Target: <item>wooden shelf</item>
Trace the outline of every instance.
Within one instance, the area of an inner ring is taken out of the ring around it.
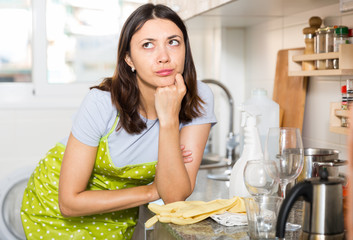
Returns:
[[[335,110],[335,115],[339,117],[344,117],[348,118],[349,116],[349,112],[348,110],[336,109]]]
[[[330,104],[330,125],[329,129],[331,133],[332,132],[340,134],[348,135],[349,129],[350,128],[345,127],[341,127],[341,118],[344,117],[348,118],[349,116],[349,111],[347,110],[342,110],[341,107],[341,103],[337,102],[334,102]]]
[[[353,44],[341,44],[339,47],[339,52],[324,53],[316,54],[304,54],[304,50],[297,50],[289,52],[289,56],[288,63],[289,71],[288,75],[291,76],[348,76],[353,75]],[[326,59],[339,59],[339,69],[316,70],[304,71],[302,69],[302,62],[309,61],[322,60]]]
[[[353,75],[353,69],[330,69],[328,70],[319,70],[301,71],[293,71],[289,72],[288,76],[346,76]]]
[[[330,126],[329,131],[330,129],[330,132],[341,134],[346,135],[348,135],[349,129],[345,127],[338,127]]]
[[[316,60],[333,59],[339,58],[339,53],[337,52],[331,52],[329,53],[325,53],[313,54],[297,55],[292,57],[292,60],[295,62],[309,61]]]

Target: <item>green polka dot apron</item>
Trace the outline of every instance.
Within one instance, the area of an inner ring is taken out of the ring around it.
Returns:
[[[52,240],[59,239],[95,239],[99,240],[106,239],[131,239],[134,231],[138,216],[138,207],[114,212],[87,216],[66,218],[61,215],[58,204],[58,188],[61,163],[65,148],[63,144],[57,143],[39,163],[30,178],[24,193],[21,210],[21,217],[23,226],[27,239],[48,239]],[[137,165],[128,165],[124,167],[115,167],[110,157],[108,145],[108,136],[115,130],[118,120],[118,116],[116,121],[108,134],[100,139],[96,157],[95,165],[86,190],[108,190],[130,188],[151,183],[154,179],[156,161]]]

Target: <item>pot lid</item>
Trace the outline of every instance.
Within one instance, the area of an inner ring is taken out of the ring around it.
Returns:
[[[339,151],[337,150],[332,149],[316,148],[305,148],[304,151],[304,156],[307,157],[312,158],[313,161],[318,161],[318,162],[322,161],[326,161],[337,160],[338,158]]]

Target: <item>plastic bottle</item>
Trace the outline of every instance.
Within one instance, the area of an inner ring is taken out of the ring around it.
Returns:
[[[240,158],[236,162],[233,166],[230,178],[229,195],[230,198],[235,197],[233,196],[245,197],[250,195],[245,185],[243,177],[243,172],[247,161],[252,160],[257,160],[263,158],[263,154],[260,142],[259,135],[257,127],[257,117],[243,110],[242,115],[242,121],[241,125],[244,131],[244,147]]]
[[[243,105],[244,110],[254,116],[257,116],[257,125],[260,137],[261,145],[263,151],[269,128],[275,127],[279,127],[279,105],[267,97],[267,90],[260,88],[256,88],[252,90],[252,94],[251,98],[245,101]],[[242,132],[240,138],[241,139],[240,144],[241,142],[240,150],[242,147],[242,143],[243,136]]]

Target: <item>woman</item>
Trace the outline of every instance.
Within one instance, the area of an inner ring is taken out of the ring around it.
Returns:
[[[25,232],[28,239],[131,239],[136,223],[138,206],[161,198],[166,203],[185,200],[193,191],[198,170],[211,126],[216,122],[213,112],[213,97],[209,87],[197,80],[186,29],[182,21],[175,12],[163,5],[146,4],[134,11],[123,26],[119,40],[117,66],[114,76],[106,79],[98,86],[93,87],[86,97],[76,115],[70,135],[67,140],[56,145],[40,162],[31,177],[24,194],[21,215]],[[183,154],[189,157],[184,160],[181,145],[190,151]],[[192,151],[192,162],[188,160]]]

